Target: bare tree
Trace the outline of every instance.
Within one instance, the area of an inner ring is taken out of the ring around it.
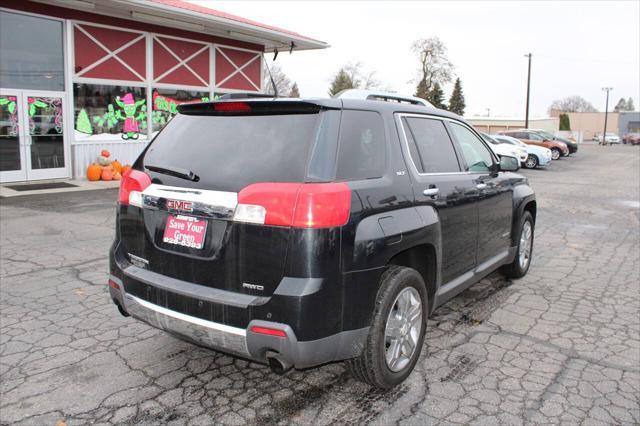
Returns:
[[[412,51],[417,55],[419,63],[418,71],[416,95],[423,98],[427,96],[432,89],[435,83],[442,85],[451,81],[453,70],[453,64],[448,60],[446,45],[436,36],[428,38],[414,41],[411,47]]]
[[[375,78],[376,72],[374,71],[368,71],[364,70],[364,66],[360,61],[352,63],[347,64],[344,68],[345,72],[349,75],[353,85],[355,88],[366,89],[373,89],[378,87],[381,83]]]
[[[554,101],[549,108],[549,112],[555,110],[565,112],[597,112],[597,109],[589,102],[580,96],[574,95],[558,100]]]
[[[264,74],[263,89],[265,93],[271,93],[275,94],[271,78],[273,78],[273,82],[277,89],[277,94],[280,96],[287,96],[291,92],[292,86],[292,82],[277,64],[272,64],[270,67],[270,74],[268,70],[265,70]]]
[[[376,72],[374,71],[365,71],[362,62],[350,62],[339,69],[332,79],[329,90],[329,94],[333,96],[343,90],[348,89],[374,89],[380,87],[380,82],[375,78]]]

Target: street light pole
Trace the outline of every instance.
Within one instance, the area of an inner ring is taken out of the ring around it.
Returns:
[[[609,92],[614,88],[610,87],[603,87],[602,90],[606,92],[606,99],[605,112],[604,125],[604,129],[602,137],[602,146],[606,145],[606,134],[607,126],[608,108]]]
[[[528,69],[527,84],[526,103],[525,124],[525,128],[528,129],[529,121],[529,109],[530,89],[531,67],[531,60],[532,54],[530,53],[523,56],[528,57]]]

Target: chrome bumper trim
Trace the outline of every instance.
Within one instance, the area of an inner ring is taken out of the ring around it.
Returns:
[[[142,204],[145,209],[158,210],[180,213],[182,210],[174,210],[167,207],[167,200],[178,200],[190,203],[189,208],[186,212],[192,215],[217,219],[223,219],[228,220],[232,218],[238,203],[237,199],[238,193],[232,192],[206,190],[168,186],[157,184],[152,184],[142,192]]]
[[[250,356],[246,341],[246,330],[214,322],[191,316],[162,307],[136,297],[130,294],[125,294],[124,302],[127,313],[157,328],[181,335],[195,342],[211,348],[233,353],[246,357]]]

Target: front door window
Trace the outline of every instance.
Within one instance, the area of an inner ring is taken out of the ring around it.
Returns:
[[[55,92],[29,92],[8,90],[0,92],[0,182],[63,178],[68,176],[65,157],[64,132],[64,126],[63,117],[66,106],[63,93]]]
[[[4,94],[6,95],[0,95],[0,172],[19,171],[21,167],[20,137],[19,132],[19,110],[20,108],[17,95]]]
[[[28,105],[28,114],[30,145],[31,169],[61,168],[65,166],[63,136],[63,117],[62,98],[58,97],[43,97],[29,96],[27,101]]]

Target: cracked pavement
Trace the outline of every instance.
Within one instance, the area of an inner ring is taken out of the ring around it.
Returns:
[[[554,162],[547,170],[522,171],[538,194],[538,215],[532,267],[526,277],[511,282],[495,272],[437,310],[430,320],[420,361],[407,381],[389,392],[378,391],[351,379],[340,362],[277,377],[267,367],[194,346],[132,319],[122,317],[107,296],[107,251],[114,234],[115,190],[19,197],[0,200],[0,424],[51,425],[64,418],[68,424],[269,424],[273,423],[482,424],[640,424],[640,152],[637,147],[583,145],[577,155]]]

